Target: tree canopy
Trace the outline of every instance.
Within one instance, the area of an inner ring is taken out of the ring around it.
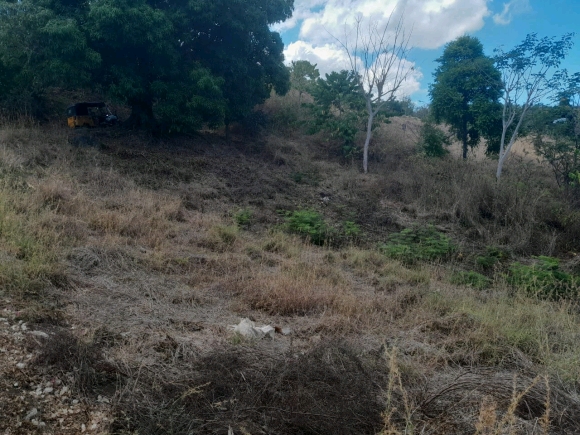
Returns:
[[[30,93],[38,96],[49,87],[73,88],[86,87],[99,90],[132,107],[131,124],[137,126],[160,127],[166,130],[179,130],[199,127],[201,123],[220,124],[242,119],[259,103],[263,102],[274,88],[281,95],[289,89],[289,73],[283,62],[283,44],[279,35],[268,26],[291,17],[294,0],[178,0],[174,2],[151,0],[98,0],[90,2],[74,0],[22,0],[17,2],[2,0],[0,6],[0,102],[6,103],[12,94]]]
[[[449,124],[453,132],[462,143],[463,158],[467,157],[468,147],[476,147],[479,143],[482,136],[494,141],[501,132],[501,107],[498,101],[501,95],[502,86],[500,73],[494,66],[494,60],[484,55],[482,43],[476,37],[462,36],[446,45],[443,55],[436,60],[439,64],[434,74],[434,82],[431,86],[429,92],[432,100],[431,104],[432,114],[437,122],[443,121]]]

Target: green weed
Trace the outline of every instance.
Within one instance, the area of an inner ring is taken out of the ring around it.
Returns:
[[[407,228],[398,233],[393,234],[389,237],[389,241],[379,247],[382,252],[388,256],[399,260],[406,264],[414,264],[421,261],[431,261],[449,256],[455,249],[455,248],[450,238],[436,230],[431,224],[427,226]]]
[[[335,229],[328,225],[320,214],[313,210],[299,210],[292,212],[287,212],[285,217],[286,221],[285,226],[288,231],[299,234],[308,236],[311,243],[318,245],[323,245],[328,243],[332,237],[336,233]]]
[[[488,246],[484,255],[478,256],[476,258],[476,262],[477,266],[486,271],[490,270],[502,261],[508,258],[509,255],[504,251],[496,247]]]
[[[524,265],[516,262],[509,267],[508,282],[515,287],[522,289],[528,294],[542,298],[557,299],[577,296],[580,283],[580,277],[572,275],[561,270],[559,260],[552,257],[541,256],[535,257],[537,261],[531,265]]]
[[[473,271],[460,271],[453,274],[450,280],[453,284],[469,286],[478,289],[483,289],[488,288],[491,284],[491,280],[487,277],[483,275]]]
[[[253,214],[252,210],[245,208],[246,209],[241,209],[237,211],[234,215],[234,219],[238,226],[243,227],[247,227],[250,225]]]

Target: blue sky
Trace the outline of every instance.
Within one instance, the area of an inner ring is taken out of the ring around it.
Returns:
[[[559,36],[580,29],[580,0],[363,0],[295,0],[295,12],[292,19],[275,26],[275,30],[279,31],[286,46],[285,54],[287,63],[293,60],[305,59],[317,64],[322,73],[348,68],[348,63],[344,52],[333,37],[341,38],[348,33],[355,16],[370,18],[380,23],[385,23],[391,13],[402,14],[406,28],[412,28],[411,44],[413,48],[408,57],[409,65],[416,69],[402,91],[420,105],[429,101],[427,92],[436,64],[435,59],[441,55],[445,44],[462,35],[466,34],[478,37],[483,44],[487,55],[491,55],[494,48],[502,45],[509,49],[523,40],[528,33],[536,32],[540,36]],[[571,72],[580,72],[580,35],[576,35],[574,47],[563,65]]]

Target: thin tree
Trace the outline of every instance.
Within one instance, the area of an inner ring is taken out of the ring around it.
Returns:
[[[359,93],[364,100],[368,117],[367,122],[365,143],[363,149],[363,172],[368,173],[368,150],[372,135],[373,122],[378,113],[390,100],[394,100],[397,93],[414,68],[408,67],[407,58],[410,49],[409,45],[410,35],[405,33],[402,16],[392,28],[392,14],[382,28],[376,20],[368,19],[368,26],[364,26],[363,19],[360,15],[355,20],[355,34],[354,41],[350,40],[346,31],[344,41],[335,38],[347,54],[351,70],[360,78]]]
[[[495,60],[497,68],[502,72],[503,92],[502,130],[496,177],[499,182],[504,164],[518,136],[523,121],[531,107],[538,103],[552,99],[559,92],[560,82],[564,75],[564,71],[559,71],[559,66],[573,45],[573,33],[566,34],[559,39],[552,37],[545,37],[540,39],[533,33],[527,35],[524,41],[511,50],[506,52],[500,48],[495,50],[496,54]]]

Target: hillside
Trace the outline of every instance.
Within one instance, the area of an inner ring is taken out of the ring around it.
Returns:
[[[426,160],[415,152],[420,120],[404,116],[376,131],[368,174],[361,174],[358,162],[344,161],[324,136],[274,129],[251,135],[239,130],[228,143],[219,132],[162,139],[119,129],[74,132],[60,126],[6,125],[0,128],[0,410],[0,430],[7,434],[268,434],[377,434],[574,434],[580,432],[578,274],[580,219],[571,199],[558,189],[548,169],[526,156],[516,156],[508,163],[501,186],[495,183],[493,161],[476,158],[463,162],[456,159]],[[277,328],[273,338],[248,339],[232,331],[242,318]]]

